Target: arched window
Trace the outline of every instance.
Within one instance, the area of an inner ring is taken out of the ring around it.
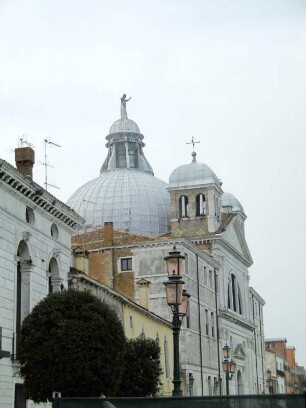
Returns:
[[[240,395],[244,393],[243,390],[243,386],[242,375],[240,370],[238,370],[237,375],[237,394]]]
[[[47,291],[48,293],[52,293],[60,290],[60,282],[61,284],[59,277],[59,269],[57,260],[53,257],[52,257],[49,263],[49,266],[47,274]]]
[[[229,279],[228,286],[228,300],[227,305],[228,303],[228,308],[242,315],[242,301],[240,288],[235,275],[231,274]]]
[[[179,206],[180,218],[183,218],[188,217],[188,197],[184,195],[179,198]]]
[[[205,216],[206,214],[206,200],[205,195],[201,193],[196,196],[196,216]]]
[[[14,346],[13,357],[18,359],[19,351],[19,346],[21,326],[23,319],[29,314],[30,310],[30,281],[32,265],[32,260],[30,255],[28,246],[26,242],[22,240],[19,244],[17,252],[18,260],[17,264],[16,289],[16,321],[15,330],[16,334],[15,337],[16,341]]]

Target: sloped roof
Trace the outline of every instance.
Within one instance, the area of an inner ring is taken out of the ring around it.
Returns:
[[[89,250],[98,249],[105,246],[104,228],[99,228],[99,229],[92,231],[73,236],[72,239],[72,248],[80,247]],[[153,241],[159,241],[164,240],[171,239],[171,236],[167,235],[156,237],[151,237],[139,234],[135,234],[124,231],[117,230],[113,229],[113,242],[114,246],[132,245],[137,243]]]

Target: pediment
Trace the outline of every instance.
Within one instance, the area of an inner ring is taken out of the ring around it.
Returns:
[[[222,238],[226,241],[240,254],[252,265],[253,261],[246,241],[243,226],[241,225],[239,220],[235,217],[227,226],[226,229],[222,233]]]
[[[246,357],[246,355],[242,344],[241,343],[237,345],[234,351],[234,355],[235,359],[237,359],[244,360]]]

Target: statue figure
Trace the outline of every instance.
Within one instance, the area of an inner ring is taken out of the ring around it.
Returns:
[[[128,102],[131,98],[131,97],[127,99],[126,98],[126,94],[122,94],[124,95],[120,98],[121,100],[121,119],[127,119],[127,117],[126,102]]]

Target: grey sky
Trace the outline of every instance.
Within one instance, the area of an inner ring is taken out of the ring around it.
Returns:
[[[255,265],[250,270],[251,284],[266,301],[265,314],[265,337],[285,337],[297,350],[297,362],[306,366],[305,290],[306,286],[306,214],[305,152],[306,110],[306,4],[304,0],[242,0],[136,1],[68,0],[36,1],[0,0],[0,122],[1,158],[13,163],[18,138],[28,134],[28,141],[34,144],[36,153],[35,180],[44,184],[44,168],[37,161],[44,161],[43,139],[47,138],[63,146],[48,148],[48,162],[56,167],[48,170],[49,181],[61,188],[49,190],[64,201],[82,184],[98,175],[100,167],[106,155],[105,137],[112,122],[120,117],[120,98],[124,92],[132,98],[127,107],[129,117],[136,121],[145,137],[145,153],[157,176],[166,182],[174,168],[191,160],[191,148],[185,144],[193,137],[202,142],[197,145],[198,160],[207,163],[223,181],[223,189],[232,193],[241,201],[247,215],[246,234]]]

